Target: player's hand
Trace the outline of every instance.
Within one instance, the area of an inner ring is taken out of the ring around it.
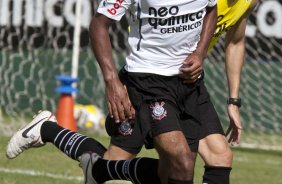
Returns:
[[[124,121],[127,119],[131,119],[135,117],[135,111],[130,101],[127,91],[126,87],[118,80],[120,79],[116,79],[106,84],[106,99],[110,116],[115,119],[115,122],[120,123],[118,122]]]
[[[192,83],[196,82],[196,81],[201,74],[203,69],[203,56],[195,52],[191,54],[190,54],[182,64],[182,65],[180,68],[180,75],[179,75],[184,81],[184,83]]]
[[[226,137],[228,137],[228,142],[232,144],[237,143],[235,144],[239,144],[241,137],[242,131],[242,127],[240,118],[240,114],[239,107],[235,105],[229,104],[227,108],[228,114],[230,120],[230,124],[226,132]]]

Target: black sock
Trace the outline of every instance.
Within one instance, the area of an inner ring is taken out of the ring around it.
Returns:
[[[158,176],[158,161],[157,159],[149,158],[135,158],[131,160],[110,160],[98,159],[96,163],[93,165],[92,172],[94,178],[98,183],[102,183],[111,180],[129,180],[133,182],[133,183],[150,184],[150,183],[157,184],[161,184],[160,180]]]
[[[193,181],[189,180],[190,181],[177,180],[169,178],[168,180],[168,184],[193,184]]]
[[[78,160],[78,157],[84,153],[84,152],[91,151],[96,153],[100,156],[102,157],[107,149],[104,146],[94,139],[69,130],[64,128],[53,122],[48,121],[44,123],[43,124],[41,128],[41,135],[43,142],[49,142],[53,143],[56,147],[65,153],[66,155],[75,160]]]
[[[203,178],[203,183],[210,184],[229,184],[230,182],[230,173],[232,168],[230,167],[212,167],[206,166]]]

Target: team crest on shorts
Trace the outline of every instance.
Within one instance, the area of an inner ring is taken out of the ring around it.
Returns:
[[[152,118],[155,120],[161,120],[165,117],[167,116],[167,112],[165,108],[163,107],[165,104],[165,102],[161,101],[163,102],[155,102],[150,105],[150,108],[154,109],[152,111]]]
[[[132,122],[130,121],[126,121],[128,120],[121,122],[118,129],[119,133],[124,136],[131,135],[133,130],[132,126]]]

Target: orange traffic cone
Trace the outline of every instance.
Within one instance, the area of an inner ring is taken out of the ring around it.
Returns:
[[[74,116],[73,112],[74,110],[74,102],[71,94],[61,94],[59,99],[56,116],[59,125],[65,128],[73,131],[77,131],[77,127]]]
[[[77,127],[76,122],[74,116],[74,101],[72,95],[72,93],[77,92],[77,90],[71,86],[72,83],[78,80],[78,79],[67,76],[57,76],[56,79],[60,81],[61,81],[62,85],[55,90],[59,93],[60,93],[59,101],[58,103],[56,115],[57,120],[60,126],[73,131],[77,131]]]

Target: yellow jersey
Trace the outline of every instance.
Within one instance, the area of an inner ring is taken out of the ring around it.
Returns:
[[[236,24],[245,13],[248,9],[252,2],[252,0],[234,0],[232,4],[228,2],[233,0],[231,0],[218,0],[217,7],[217,11],[218,17],[216,29],[215,33],[209,46],[209,50],[213,47],[218,40],[218,38],[231,28],[232,26]]]

